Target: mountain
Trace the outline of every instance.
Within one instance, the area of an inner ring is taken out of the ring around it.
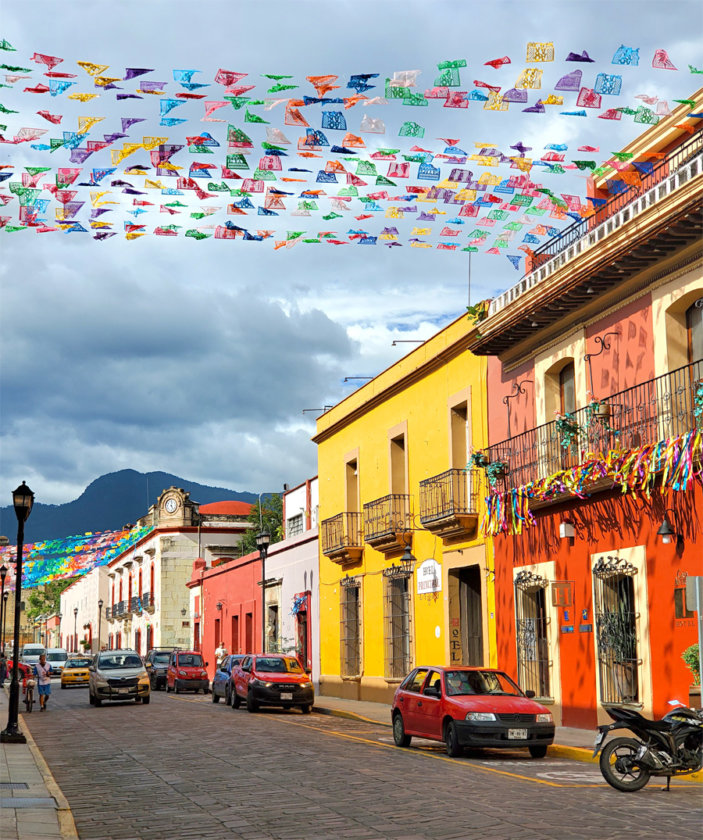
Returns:
[[[36,501],[25,527],[25,543],[31,543],[79,534],[91,531],[117,530],[145,515],[150,505],[156,502],[163,490],[171,486],[182,488],[189,492],[192,500],[201,504],[227,500],[238,500],[253,503],[257,501],[259,494],[199,484],[165,472],[142,473],[128,469],[101,476],[88,485],[82,494],[73,501],[59,505],[47,505]],[[13,506],[0,507],[0,532],[7,536],[11,543],[15,543],[17,523]]]

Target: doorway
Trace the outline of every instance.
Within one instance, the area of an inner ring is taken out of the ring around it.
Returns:
[[[254,652],[253,643],[253,613],[247,612],[245,615],[245,650],[244,652],[248,654]]]
[[[450,661],[452,665],[484,666],[482,588],[481,568],[478,564],[465,567],[449,570],[449,601]]]

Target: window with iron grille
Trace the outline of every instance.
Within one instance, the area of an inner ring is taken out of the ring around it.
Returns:
[[[298,514],[298,515],[288,518],[286,524],[286,536],[289,538],[302,534],[304,530],[304,520],[303,513]]]
[[[403,677],[409,672],[411,665],[410,618],[410,582],[412,578],[408,576],[385,578],[384,616],[385,628],[384,636],[385,648],[385,677],[392,679],[399,679]]]
[[[361,585],[359,580],[350,579],[344,581],[341,590],[340,615],[340,639],[341,649],[340,653],[341,675],[348,677],[359,676],[361,671],[361,632],[360,619],[361,597]]]
[[[518,673],[518,682],[523,691],[532,690],[537,697],[545,698],[550,697],[549,650],[547,630],[546,595],[548,580],[528,572],[522,577],[516,577],[516,630]]]
[[[638,645],[636,619],[634,577],[636,567],[615,558],[600,559],[594,567],[594,607],[600,683],[600,699],[603,704],[639,703]]]

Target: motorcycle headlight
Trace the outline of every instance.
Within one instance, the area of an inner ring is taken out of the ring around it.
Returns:
[[[536,723],[553,723],[553,718],[551,713],[541,713],[536,715]]]
[[[468,712],[465,719],[468,721],[495,721],[496,717],[494,713],[490,712]]]

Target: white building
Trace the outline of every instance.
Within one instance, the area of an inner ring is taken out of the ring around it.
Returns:
[[[315,679],[319,674],[319,639],[318,532],[317,523],[318,501],[318,482],[316,477],[294,488],[283,491],[283,516],[285,539],[269,546],[266,564],[266,610],[267,650],[297,654],[305,666],[311,668]]]
[[[108,627],[105,612],[108,602],[108,573],[106,567],[98,566],[88,573],[76,579],[60,596],[59,646],[70,651],[79,651],[96,652],[107,643]],[[98,606],[102,600],[102,612]]]
[[[111,561],[105,569],[109,583],[106,601],[107,639],[109,648],[131,648],[143,655],[152,647],[189,647],[191,635],[191,616],[189,604],[189,592],[185,585],[190,578],[195,558],[203,557],[210,566],[213,557],[238,556],[238,545],[247,529],[254,527],[246,521],[251,504],[233,501],[198,506],[183,489],[172,487],[163,491],[157,502],[137,524],[154,529],[135,545]]]

